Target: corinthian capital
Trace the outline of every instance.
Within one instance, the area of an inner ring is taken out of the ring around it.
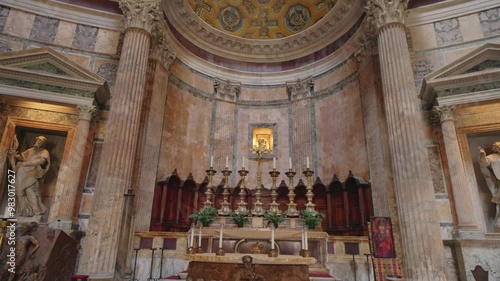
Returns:
[[[453,112],[455,108],[455,106],[435,106],[433,109],[434,113],[438,116],[440,121],[443,122],[449,120],[453,120]]]
[[[146,30],[147,32],[151,32],[154,23],[158,20],[160,12],[159,5],[159,0],[120,0],[119,4],[124,14],[125,18],[125,28],[134,27]]]
[[[365,7],[365,10],[367,14],[367,20],[373,32],[377,32],[379,28],[387,24],[392,23],[404,23],[405,13],[409,0],[368,0]]]
[[[76,108],[78,109],[79,113],[79,119],[87,120],[91,120],[94,115],[96,110],[96,106],[92,105],[77,105]]]

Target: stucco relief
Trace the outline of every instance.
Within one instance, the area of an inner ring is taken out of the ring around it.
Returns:
[[[479,18],[484,36],[492,36],[500,34],[500,8],[495,8],[479,13]]]

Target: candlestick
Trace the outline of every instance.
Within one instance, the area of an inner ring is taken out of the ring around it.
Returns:
[[[276,169],[276,159],[277,158],[273,157],[273,169]]]
[[[306,168],[309,169],[310,168],[309,157],[306,157]]]
[[[304,232],[306,230],[303,228],[302,227],[301,234],[301,247],[302,245],[301,249],[306,249],[304,248],[305,246]]]
[[[220,230],[219,241],[219,248],[222,248],[223,234],[223,230],[224,224],[221,224]]]
[[[305,228],[304,232],[304,236],[305,248],[304,248],[306,251],[309,250],[309,245],[307,244],[309,244],[307,240],[307,228]]]
[[[274,233],[274,224],[271,223],[271,250],[274,250],[274,240],[275,242]]]
[[[226,163],[225,167],[228,168],[228,156],[226,156]]]
[[[289,169],[292,170],[292,160],[290,156],[289,159]]]
[[[202,233],[202,226],[200,226],[199,233],[198,246],[201,250]]]
[[[245,165],[245,157],[242,157],[242,168],[244,171]]]
[[[214,167],[213,166],[213,154],[210,159],[210,168]]]

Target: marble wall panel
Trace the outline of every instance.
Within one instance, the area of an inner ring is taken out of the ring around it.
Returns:
[[[5,26],[10,10],[10,8],[9,7],[1,6],[0,4],[0,32],[2,32]]]
[[[75,126],[78,121],[78,116],[76,115],[55,112],[49,111],[32,109],[21,107],[11,106],[10,116],[23,119],[34,120],[43,122],[61,124]]]
[[[22,43],[14,41],[4,40],[0,40],[0,52],[6,52],[13,51],[17,51],[22,49]]]
[[[445,198],[440,198],[436,199],[436,204],[438,215],[439,221],[442,222],[453,223],[453,218],[451,212],[450,202],[449,199]]]
[[[34,21],[30,36],[29,38],[33,40],[46,42],[51,43],[55,40],[56,35],[60,20],[40,15],[36,15]]]
[[[342,178],[346,177],[349,169],[357,176],[368,179],[368,163],[365,140],[362,113],[358,83],[351,83],[345,90],[317,101],[315,104],[316,112],[316,128],[318,163],[322,163],[318,168],[318,175],[328,175],[327,179],[335,172]]]
[[[240,100],[249,101],[267,101],[284,100],[288,100],[288,96],[287,91],[285,85],[277,87],[273,86],[274,87],[242,87],[239,98]]]
[[[459,59],[470,52],[478,47],[479,46],[475,46],[475,47],[464,48],[462,49],[458,49],[447,51],[444,52],[444,56],[445,62],[446,65],[451,63]]]
[[[464,42],[480,39],[483,38],[482,28],[479,19],[478,15],[477,13],[465,16],[458,18],[460,23],[460,27]]]
[[[77,24],[69,22],[63,21],[61,20],[58,27],[55,38],[53,43],[57,45],[69,47],[71,47],[73,43],[75,36],[76,32]]]
[[[460,280],[458,276],[457,264],[456,255],[453,248],[448,245],[445,245],[444,249],[446,266],[446,275],[448,279],[448,281],[458,281]]]
[[[484,240],[464,240],[460,241],[462,254],[463,254],[465,268],[464,269],[467,279],[465,280],[475,280],[471,271],[475,269],[476,266],[482,266],[483,270],[488,271],[489,280],[500,280],[500,263],[498,262],[500,259],[500,239],[486,239]]]
[[[181,63],[176,63],[171,65],[171,73],[176,76],[179,80],[183,81],[205,93],[211,94],[214,92],[213,81],[212,79],[206,76],[203,76],[192,71],[185,64]]]
[[[241,167],[241,158],[245,157],[248,159],[251,147],[248,147],[248,136],[252,134],[249,130],[249,124],[268,123],[276,124],[277,137],[275,135],[276,148],[273,152],[277,154],[276,158],[276,169],[281,172],[277,180],[277,184],[283,180],[288,184],[288,180],[284,172],[288,170],[288,160],[290,156],[290,148],[289,119],[288,106],[276,107],[278,106],[260,107],[240,106],[238,109],[238,116],[235,157],[239,167]],[[250,171],[247,177],[247,187],[254,189],[257,185],[256,173],[257,171],[257,163],[256,159],[246,161],[246,169]],[[269,189],[272,184],[271,176],[267,173],[272,170],[272,159],[264,159],[262,162],[262,182],[265,187]],[[295,179],[295,184],[299,178],[304,176],[302,175],[297,175]]]
[[[207,167],[210,140],[211,120],[210,115],[207,116],[207,112],[211,112],[212,105],[211,102],[197,98],[183,91],[170,83],[167,90],[167,101],[158,169],[157,176],[159,178],[172,173],[176,168],[180,177],[184,179],[191,172],[197,182],[202,181],[206,174],[205,171]]]
[[[110,88],[113,89],[116,81],[116,76],[118,68],[118,61],[103,59],[99,59],[99,58],[95,60],[94,65],[94,73],[95,73],[107,81]]]
[[[87,193],[83,193],[81,200],[81,202],[79,212],[80,215],[90,215],[92,210],[92,205],[94,197],[94,194]]]
[[[96,40],[95,51],[107,54],[111,54],[112,55],[117,53],[117,48],[120,37],[120,32],[106,29],[100,28],[98,32],[97,38]]]
[[[91,187],[95,187],[97,175],[103,144],[103,142],[95,142],[93,147],[92,154],[87,175],[85,186],[87,188]]]
[[[90,56],[82,55],[71,53],[63,53],[63,55],[64,55],[74,62],[87,69],[89,68],[89,66],[91,58]]]
[[[341,64],[338,68],[331,72],[327,74],[316,79],[314,83],[314,88],[316,92],[326,88],[330,87],[335,84],[338,83],[357,70],[358,66],[356,60],[349,60]]]
[[[76,48],[90,51],[94,51],[96,43],[98,33],[98,29],[99,28],[80,24],[78,24],[76,28],[74,39],[72,43],[72,47]]]
[[[35,17],[35,15],[30,13],[26,13],[22,11],[11,9],[6,21],[3,32],[10,35],[16,36],[22,38],[29,38]]]
[[[483,34],[486,37],[492,36],[500,34],[500,7],[480,12],[479,14],[479,18]]]
[[[443,46],[452,44],[463,43],[463,36],[461,32],[460,25],[458,18],[453,18],[433,23],[437,42],[438,46]]]
[[[439,148],[436,144],[431,146],[427,146],[427,150],[431,172],[432,180],[435,193],[446,193],[446,186],[443,168],[441,161],[440,153]]]
[[[421,55],[422,56],[416,56],[411,58],[412,67],[414,75],[415,83],[417,91],[419,91],[422,83],[425,76],[426,75],[442,67],[441,66],[439,55],[434,54],[430,54],[425,56]]]
[[[414,26],[410,28],[410,34],[411,34],[413,50],[417,51],[429,49],[434,48],[438,46],[434,26],[433,24],[426,24],[424,25]]]

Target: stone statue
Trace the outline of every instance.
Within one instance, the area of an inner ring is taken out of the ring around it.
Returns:
[[[495,222],[496,226],[500,227],[500,141],[498,141],[493,143],[493,148],[492,146],[493,153],[489,155],[486,154],[483,148],[479,147],[479,157],[478,161],[483,175],[486,181],[488,187],[493,196],[491,201],[496,204],[496,211]]]
[[[233,280],[240,281],[265,281],[264,277],[260,274],[256,273],[254,268],[252,264],[253,260],[252,256],[246,255],[242,257],[243,267],[238,271],[236,273]]]
[[[16,215],[27,217],[39,216],[45,213],[47,209],[41,200],[40,190],[44,177],[50,166],[50,157],[49,153],[44,147],[45,143],[47,139],[43,136],[37,136],[33,149],[32,147],[17,155],[18,141],[15,136],[14,142],[8,154],[11,167],[16,173],[15,187],[16,187],[17,206]]]

